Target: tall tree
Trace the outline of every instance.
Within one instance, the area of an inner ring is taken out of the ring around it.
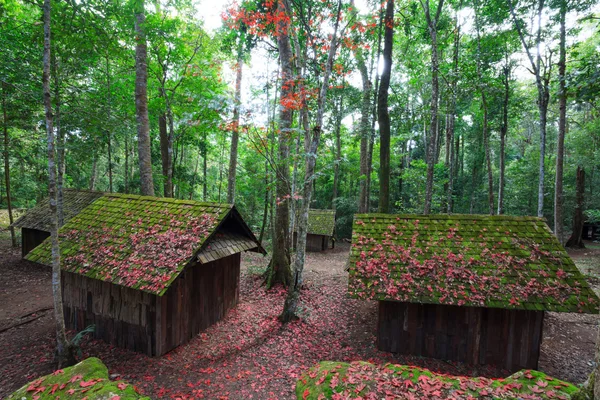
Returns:
[[[54,315],[56,326],[57,350],[56,354],[59,368],[72,364],[74,360],[72,350],[67,338],[63,310],[61,279],[60,254],[58,232],[58,224],[56,182],[55,147],[51,93],[50,83],[51,61],[51,5],[50,0],[44,0],[43,9],[44,42],[43,61],[43,92],[48,152],[48,185],[50,212],[51,218],[50,222],[52,265],[52,287],[54,310]]]
[[[314,127],[310,133],[305,133],[305,149],[306,153],[305,170],[303,186],[303,196],[299,213],[297,229],[296,255],[292,279],[280,318],[284,322],[288,322],[295,318],[298,305],[300,292],[303,282],[303,271],[305,260],[307,230],[308,232],[308,216],[315,178],[315,168],[322,129],[325,110],[325,103],[332,69],[338,46],[338,30],[342,5],[342,1],[338,0],[338,5],[333,32],[321,85],[319,92],[317,113]],[[344,29],[339,35],[344,36]]]
[[[235,203],[235,193],[238,152],[239,132],[241,97],[242,69],[243,67],[244,41],[244,35],[240,33],[237,54],[236,71],[235,92],[232,128],[232,135],[230,152],[228,176],[227,202],[231,204]]]
[[[438,37],[438,25],[443,7],[444,0],[438,0],[434,15],[432,17],[429,0],[419,0],[425,15],[426,22],[431,42],[431,96],[430,115],[429,138],[427,145],[426,160],[427,158],[427,169],[424,210],[424,214],[429,214],[431,211],[433,195],[433,188],[435,157],[437,145],[438,131],[438,112],[439,90],[439,82],[438,78],[439,74]]]
[[[390,120],[388,105],[388,93],[390,84],[392,61],[392,56],[394,25],[394,0],[387,0],[385,18],[383,58],[383,67],[379,89],[377,105],[380,136],[380,160],[379,183],[380,188],[379,199],[379,213],[389,213],[390,197]]]
[[[543,27],[542,22],[542,18],[545,2],[545,0],[537,0],[537,31],[534,44],[536,53],[535,60],[532,51],[532,46],[527,42],[524,29],[520,21],[517,16],[512,0],[508,0],[509,9],[511,14],[522,44],[526,52],[531,67],[531,71],[535,77],[537,92],[537,103],[539,114],[540,144],[539,146],[540,152],[538,183],[538,199],[537,216],[543,217],[545,176],[545,160],[546,140],[547,116],[550,94],[550,79],[552,66],[551,53],[545,61],[542,60],[543,53],[541,48]]]
[[[559,117],[555,179],[554,212],[554,232],[560,243],[564,243],[563,222],[563,177],[564,155],[564,146],[567,122],[566,115],[567,102],[566,77],[566,22],[567,4],[568,0],[560,0],[559,20],[560,28],[559,51],[558,73],[559,87]]]
[[[289,160],[290,152],[289,145],[292,129],[293,109],[281,103],[279,113],[278,146],[278,153],[276,169],[276,200],[273,243],[273,255],[267,273],[267,287],[279,282],[288,287],[292,280],[290,253],[291,242],[289,229],[290,219],[289,202],[292,196],[290,192]],[[280,101],[283,102],[293,96],[294,77],[292,67],[292,50],[290,40],[291,22],[290,17],[291,11],[287,0],[280,0],[277,4],[277,13],[278,17],[276,29],[277,42],[281,69],[281,78]]]
[[[9,143],[8,122],[6,98],[7,94],[7,86],[5,82],[2,82],[1,89],[2,87],[2,102],[3,124],[4,148],[3,152],[4,164],[5,185],[7,206],[7,210],[9,218],[9,228],[11,236],[11,242],[13,247],[17,247],[16,237],[14,227],[12,227],[13,221],[14,223],[13,216],[11,192],[10,172],[9,149]]]
[[[144,0],[135,0],[135,31],[136,35],[135,58],[136,69],[135,90],[135,95],[136,115],[138,127],[138,152],[140,175],[141,191],[142,195],[154,196],[154,186],[152,174],[151,152],[148,111],[147,81],[148,83],[147,60],[146,25]]]

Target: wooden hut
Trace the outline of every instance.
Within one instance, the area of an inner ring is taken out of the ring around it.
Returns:
[[[477,365],[492,365],[512,371],[537,367],[541,346],[544,311],[598,313],[599,300],[582,275],[542,219],[529,217],[458,215],[399,215],[366,214],[355,215],[349,273],[349,292],[354,298],[379,300],[377,347],[384,351],[456,361]]]
[[[67,328],[79,331],[94,323],[96,337],[114,345],[154,356],[159,356],[188,341],[201,331],[218,321],[238,302],[239,291],[240,253],[244,251],[264,251],[233,205],[206,203],[142,196],[107,194],[84,209],[60,229],[61,260],[64,309]],[[28,260],[48,265],[52,262],[49,239],[26,256]]]
[[[309,209],[306,251],[317,252],[326,250],[331,247],[334,248],[335,242],[334,236],[335,228],[335,211],[333,210]],[[297,241],[297,232],[294,232],[294,246]]]
[[[50,236],[51,215],[48,197],[38,203],[35,207],[27,211],[28,212],[12,224],[13,227],[21,229],[22,251],[22,257],[24,257],[32,250],[39,245]],[[63,189],[63,208],[64,222],[66,223],[83,209],[103,195],[103,192],[73,189]]]

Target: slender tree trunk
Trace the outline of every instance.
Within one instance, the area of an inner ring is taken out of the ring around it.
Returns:
[[[167,159],[166,172],[167,172],[165,185],[166,197],[173,198],[173,180],[174,150],[174,118],[170,103],[170,100],[167,104],[167,111],[166,115],[168,124],[167,149]]]
[[[559,71],[559,126],[557,142],[556,172],[555,181],[554,212],[554,232],[560,243],[564,244],[563,221],[563,175],[564,153],[564,146],[567,120],[566,119],[567,95],[565,82],[566,72],[566,29],[565,22],[567,7],[566,0],[562,0],[560,8],[560,51],[558,67]]]
[[[129,192],[129,145],[128,134],[126,133],[124,138],[125,150],[124,171],[124,191],[127,195]]]
[[[161,159],[161,163],[163,179],[163,194],[165,197],[169,197],[168,194],[167,175],[168,177],[168,138],[167,121],[166,112],[159,115],[158,119],[159,137],[160,141]]]
[[[89,186],[89,190],[93,190],[92,191],[96,190],[97,170],[97,162],[98,162],[96,153],[94,151],[92,163],[92,167]]]
[[[141,191],[142,195],[154,196],[154,187],[152,173],[151,152],[148,113],[147,82],[147,48],[145,26],[145,19],[144,0],[135,0],[135,22],[136,44],[135,52],[136,54],[136,70],[135,93],[136,114],[138,129],[138,156],[139,160]]]
[[[341,153],[341,124],[343,113],[343,91],[340,95],[338,109],[336,118],[335,133],[335,151],[334,174],[333,188],[332,199],[332,208],[335,212],[336,208],[336,200],[338,196],[339,177],[340,173]]]
[[[61,280],[60,255],[58,233],[58,222],[56,188],[55,144],[53,122],[50,82],[51,60],[51,5],[50,0],[44,0],[43,7],[44,35],[43,70],[43,91],[48,149],[49,204],[51,218],[50,222],[52,265],[52,288],[57,340],[57,360],[59,368],[72,364],[74,360],[71,347],[67,339],[64,319],[62,293]]]
[[[389,213],[390,193],[390,120],[388,106],[388,93],[391,75],[394,19],[394,0],[387,0],[387,4],[385,18],[384,39],[383,60],[384,63],[378,95],[377,107],[380,136],[380,164],[379,183],[380,187],[379,200],[379,213]]]
[[[303,271],[305,260],[307,231],[308,227],[308,216],[313,189],[313,184],[315,177],[314,173],[317,157],[317,153],[321,137],[325,105],[331,72],[337,49],[337,38],[342,2],[338,0],[337,16],[331,41],[321,87],[319,93],[318,104],[315,127],[312,130],[312,137],[307,137],[305,141],[306,149],[305,173],[303,187],[303,197],[299,214],[297,229],[296,258],[295,257],[293,280],[288,288],[288,292],[280,319],[283,322],[288,322],[296,318],[296,314],[300,296],[300,292],[303,282]],[[343,30],[341,35],[343,38]]]
[[[431,41],[431,70],[432,84],[430,114],[430,121],[429,140],[427,144],[427,169],[424,214],[430,214],[432,206],[435,157],[437,145],[438,127],[438,109],[439,87],[438,77],[439,71],[438,46],[437,41],[437,27],[444,0],[438,0],[438,5],[435,17],[431,17],[428,0],[425,3],[421,2],[426,18]]]
[[[107,95],[106,124],[108,128],[106,131],[107,136],[108,158],[108,166],[109,188],[109,192],[114,192],[113,183],[113,171],[112,148],[112,135],[111,112],[112,101],[111,96],[111,89],[110,68],[108,55],[106,55],[105,60],[106,61],[105,66],[107,85]]]
[[[507,58],[506,63],[503,69],[504,79],[503,77],[504,91],[504,96],[502,110],[502,123],[500,131],[500,145],[499,166],[499,170],[498,201],[498,211],[497,209],[498,216],[504,214],[504,199],[505,177],[505,152],[506,138],[508,130],[508,110],[510,91],[509,81],[510,77],[510,66]]]
[[[203,164],[203,201],[208,201],[207,190],[207,140],[206,133],[204,133],[204,139],[203,137],[204,142],[202,150]]]
[[[263,218],[260,231],[259,238],[259,243],[263,243],[264,234],[268,220],[269,205],[270,201],[269,178],[269,164],[267,159],[265,159],[265,181],[264,179],[265,187],[265,198],[264,203]]]
[[[290,255],[290,220],[289,199],[291,198],[289,172],[289,144],[292,133],[292,126],[293,110],[280,104],[279,117],[278,156],[276,170],[276,201],[273,246],[273,255],[267,273],[267,287],[280,283],[287,287],[291,282]],[[280,0],[277,4],[277,14],[284,17],[277,22],[277,39],[281,69],[281,80],[280,99],[288,99],[292,93],[293,89],[291,84],[294,80],[292,68],[292,51],[290,41],[291,27],[290,22],[291,12],[289,4],[286,0]]]
[[[13,224],[12,200],[11,195],[10,171],[9,152],[9,144],[8,123],[6,99],[6,83],[2,81],[2,100],[3,122],[4,144],[4,169],[6,193],[7,204],[9,220],[9,225]],[[10,226],[11,240],[12,247],[17,247],[16,235],[15,234],[14,227]]]
[[[243,47],[244,41],[242,35],[239,39],[237,59],[236,70],[235,95],[233,115],[233,127],[231,143],[228,178],[227,202],[231,204],[235,203],[236,172],[238,152],[239,130],[241,99],[241,89],[243,60]]]
[[[573,227],[571,237],[566,241],[565,247],[578,248],[586,248],[582,240],[582,233],[584,221],[584,214],[585,180],[585,172],[581,166],[578,165],[576,177],[576,206],[573,219]],[[595,380],[599,380],[597,376]]]

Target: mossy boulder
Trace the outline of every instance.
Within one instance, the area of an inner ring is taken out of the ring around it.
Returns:
[[[107,367],[97,358],[89,358],[73,366],[62,370],[58,370],[53,373],[37,379],[25,385],[8,397],[8,400],[19,400],[69,399],[108,400],[150,399],[137,393],[133,386],[123,381],[110,381]]]
[[[470,398],[489,399],[574,399],[580,392],[579,388],[567,382],[552,378],[541,372],[530,370],[522,370],[504,379],[492,379],[481,377],[468,377],[437,374],[425,369],[411,366],[390,364],[380,366],[365,362],[348,363],[324,361],[309,370],[301,376],[296,385],[296,394],[298,399],[309,400],[359,398],[386,398],[423,399],[434,398],[465,399]]]

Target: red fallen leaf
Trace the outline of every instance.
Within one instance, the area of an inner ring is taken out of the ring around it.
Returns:
[[[59,388],[59,384],[54,384],[52,388],[50,393],[53,394],[54,394],[57,389]]]
[[[62,390],[66,387],[66,385],[68,384],[64,383],[60,385],[59,389]]]
[[[118,383],[117,386],[120,390],[124,390],[128,385],[125,383]]]
[[[71,395],[75,393],[75,389],[70,389],[66,392],[70,395]]]
[[[85,382],[87,381],[81,381],[80,383],[80,387],[85,388],[85,387],[89,387],[94,385],[98,382],[96,380],[92,379],[92,380]]]
[[[58,369],[60,370],[55,370],[57,371],[53,372],[53,375],[56,375],[54,376],[64,373],[64,370],[62,369]]]
[[[548,383],[541,380],[539,380],[536,382],[537,386],[538,386],[543,388],[548,386]]]
[[[120,396],[116,395],[112,397],[111,396],[110,400],[120,400]]]
[[[306,390],[303,393],[303,400],[306,400],[310,394],[310,391],[308,389],[304,389]]]
[[[534,385],[530,390],[535,393],[542,393],[545,391],[541,389],[536,385]]]
[[[404,385],[406,389],[411,388],[409,387],[414,387],[414,383],[409,379],[407,379],[404,381]]]
[[[69,381],[69,383],[73,383],[77,381],[82,379],[83,377],[83,375],[79,374],[78,375],[74,375]]]
[[[554,391],[550,390],[546,392],[546,396],[550,398],[552,398],[556,397],[556,393]]]

